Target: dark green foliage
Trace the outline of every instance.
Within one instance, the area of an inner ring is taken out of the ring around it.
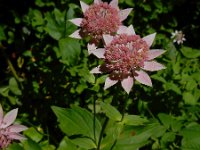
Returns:
[[[161,48],[167,51],[164,55],[156,59],[165,65],[167,69],[154,73],[150,73],[153,83],[153,88],[147,87],[136,82],[128,97],[120,86],[116,85],[107,90],[102,90],[106,75],[92,75],[88,71],[102,62],[96,59],[93,55],[89,56],[87,52],[87,39],[81,40],[77,40],[67,37],[78,28],[67,20],[83,16],[80,7],[79,1],[62,0],[58,1],[42,0],[23,0],[19,1],[9,0],[1,0],[0,5],[0,102],[6,112],[18,106],[19,110],[18,122],[30,127],[24,134],[28,139],[20,143],[13,143],[7,150],[52,150],[56,149],[61,150],[83,150],[87,149],[116,150],[153,149],[166,149],[174,150],[178,149],[187,150],[199,150],[200,148],[200,71],[200,46],[199,42],[200,36],[200,27],[199,23],[200,13],[200,2],[197,0],[188,1],[182,0],[173,1],[147,0],[119,0],[119,5],[121,9],[132,7],[133,11],[125,21],[125,25],[133,24],[136,32],[142,36],[155,32],[158,32],[152,48]],[[170,37],[175,30],[182,30],[187,40],[182,45],[176,45]],[[92,3],[92,0],[83,0],[88,4]]]

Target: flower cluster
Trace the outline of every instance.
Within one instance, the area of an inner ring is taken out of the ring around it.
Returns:
[[[14,109],[9,112],[4,116],[3,110],[1,104],[0,105],[0,149],[5,148],[14,140],[22,140],[26,138],[22,135],[18,133],[27,129],[27,127],[22,125],[14,124],[12,123],[15,121],[18,111],[18,109]]]
[[[132,9],[130,8],[123,10],[119,10],[118,5],[118,0],[112,0],[109,4],[100,0],[94,0],[94,3],[90,6],[81,1],[80,2],[82,10],[84,14],[84,18],[77,18],[70,20],[72,23],[80,27],[80,29],[79,29],[70,35],[70,37],[81,39],[83,37],[89,36],[91,40],[91,43],[98,45],[99,43],[102,39],[103,34],[107,34],[114,35],[117,31],[122,25],[122,21],[126,19]]]
[[[149,49],[152,44],[156,34],[151,34],[142,38],[138,35],[136,35],[132,25],[122,31],[118,31],[118,34],[115,36],[105,35],[104,40],[106,44],[104,49],[97,49],[92,53],[100,58],[104,59],[104,64],[95,68],[91,70],[91,73],[99,73],[106,72],[110,75],[106,78],[104,89],[108,88],[120,81],[122,86],[127,93],[129,93],[134,83],[134,79],[143,84],[150,86],[152,86],[151,80],[149,76],[145,71],[157,71],[165,68],[163,65],[153,60],[155,58],[159,56],[165,52],[164,50],[156,49]]]
[[[91,39],[88,45],[88,50],[89,54],[92,54],[103,60],[103,64],[91,70],[91,73],[107,73],[109,74],[105,81],[104,90],[112,86],[118,82],[120,82],[125,91],[129,93],[133,85],[135,80],[145,85],[152,86],[152,83],[150,78],[146,71],[157,71],[165,68],[163,65],[153,60],[155,58],[166,52],[161,49],[154,49],[150,50],[150,46],[151,46],[155,38],[156,33],[151,34],[142,38],[138,35],[136,35],[133,26],[131,25],[128,27],[122,25],[122,21],[127,18],[132,9],[128,8],[120,11],[118,7],[118,0],[112,0],[109,4],[100,0],[94,0],[94,3],[90,6],[80,1],[82,10],[84,14],[84,18],[77,18],[70,20],[70,21],[81,28],[77,30],[69,37],[77,38],[81,38],[87,36]],[[103,43],[103,48],[98,48],[99,43]]]

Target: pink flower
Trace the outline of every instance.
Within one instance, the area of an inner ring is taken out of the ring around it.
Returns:
[[[89,36],[91,40],[90,43],[97,45],[102,39],[103,34],[106,34],[115,35],[120,26],[122,26],[122,21],[126,19],[132,9],[130,8],[123,10],[119,10],[118,5],[118,0],[112,0],[109,4],[100,0],[94,0],[94,3],[90,6],[81,1],[80,2],[82,10],[84,14],[84,18],[77,18],[70,20],[72,23],[80,27],[82,29],[79,29],[70,35],[70,37],[81,39],[82,37]]]
[[[118,31],[118,35],[114,36],[107,35],[103,35],[105,43],[105,48],[101,48],[93,50],[93,54],[99,58],[104,59],[104,64],[95,68],[91,70],[91,73],[100,73],[105,72],[110,74],[106,79],[104,89],[108,88],[120,81],[122,86],[127,93],[129,93],[134,83],[134,79],[143,84],[150,86],[152,86],[151,80],[149,76],[145,71],[157,71],[165,68],[163,65],[153,60],[155,58],[159,56],[165,52],[164,50],[154,49],[150,50],[150,46],[151,46],[154,40],[156,33],[147,36],[143,38],[136,34],[132,25],[127,28],[120,28]]]
[[[22,135],[18,133],[25,130],[28,128],[26,126],[14,124],[12,123],[15,121],[18,111],[18,109],[14,109],[9,112],[4,116],[3,111],[1,104],[0,105],[0,149],[2,148],[6,148],[12,141],[13,140],[21,140],[26,138]]]

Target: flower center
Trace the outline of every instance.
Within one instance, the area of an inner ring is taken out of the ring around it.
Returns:
[[[94,4],[89,7],[84,14],[84,16],[83,20],[81,24],[82,30],[81,32],[83,36],[90,36],[93,41],[94,42],[100,43],[99,42],[100,39],[101,41],[103,33],[104,34],[110,34],[112,35],[117,32],[118,29],[121,24],[121,22],[119,16],[118,9],[111,7],[108,3],[104,2],[102,2],[98,4]]]
[[[138,35],[130,35],[122,34],[117,36],[116,36],[108,46],[106,46],[105,57],[105,66],[111,74],[110,78],[117,79],[122,79],[127,77],[128,76],[134,76],[135,72],[135,71],[144,66],[144,61],[148,60],[147,59],[147,53],[149,49],[149,48],[146,42]]]

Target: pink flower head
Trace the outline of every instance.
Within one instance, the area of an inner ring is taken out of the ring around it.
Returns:
[[[122,24],[122,21],[126,19],[132,9],[119,10],[118,5],[118,0],[112,0],[109,4],[100,0],[94,0],[94,3],[90,6],[81,1],[80,2],[82,10],[84,14],[84,18],[77,18],[70,20],[72,23],[82,28],[78,30],[71,34],[70,37],[77,38],[81,39],[83,37],[88,36],[92,39],[90,43],[94,43],[95,45],[99,45],[98,44],[102,39],[103,34],[105,34],[114,35]]]
[[[18,111],[18,109],[14,109],[9,112],[4,116],[3,111],[1,104],[0,105],[0,149],[2,148],[6,148],[12,141],[13,140],[21,140],[26,138],[22,135],[18,133],[27,129],[28,128],[22,125],[16,125],[18,124],[13,125],[14,120],[15,121]]]
[[[155,58],[159,56],[165,52],[164,50],[154,49],[150,51],[150,47],[154,40],[156,34],[151,34],[143,38],[136,34],[132,25],[127,28],[120,28],[118,31],[118,35],[114,36],[107,35],[103,35],[105,43],[105,48],[97,49],[94,50],[93,53],[95,55],[99,58],[104,58],[104,64],[93,69],[90,73],[99,73],[106,72],[110,74],[106,79],[104,89],[108,88],[120,81],[122,86],[127,93],[129,93],[134,83],[134,79],[143,84],[150,86],[152,86],[151,80],[149,76],[145,71],[157,71],[165,68],[163,65],[153,60]]]

